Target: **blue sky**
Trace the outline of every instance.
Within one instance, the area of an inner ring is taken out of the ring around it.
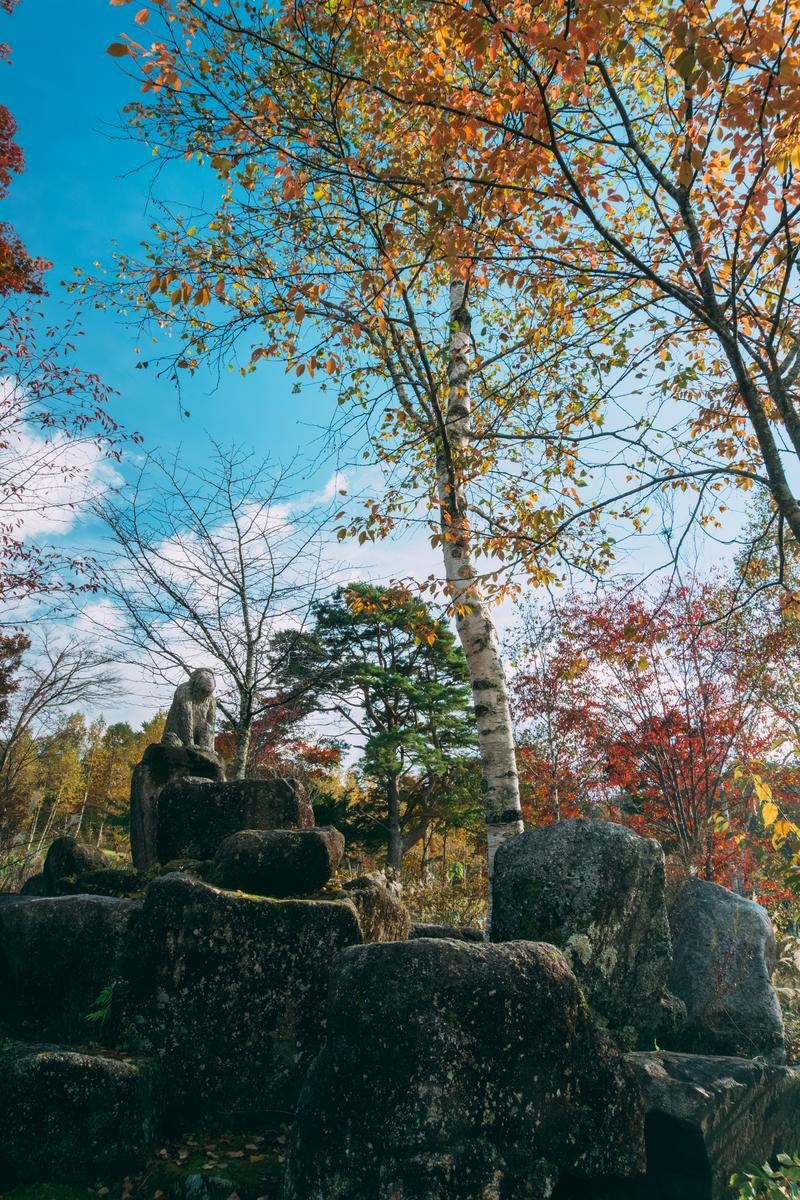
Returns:
[[[49,316],[63,300],[59,281],[71,278],[73,267],[88,269],[97,260],[111,268],[114,242],[123,250],[135,250],[146,234],[153,214],[150,192],[154,178],[148,152],[124,138],[122,106],[138,94],[138,85],[105,50],[130,23],[130,8],[110,7],[107,0],[21,0],[12,17],[1,16],[0,38],[12,46],[12,66],[0,66],[4,86],[2,96],[18,122],[18,139],[27,159],[24,173],[13,182],[3,215],[19,230],[30,252],[51,259]],[[118,393],[113,415],[144,435],[146,448],[172,450],[180,445],[188,461],[199,461],[205,453],[208,434],[225,442],[239,439],[280,458],[290,457],[299,446],[314,441],[310,427],[326,420],[330,407],[312,388],[295,395],[281,365],[271,364],[248,378],[227,374],[219,383],[209,370],[184,381],[182,406],[170,382],[135,368],[136,331],[109,312],[86,313],[82,366],[97,372]],[[156,182],[154,196],[166,201],[202,202],[204,190],[213,186],[212,177],[181,170],[171,179]],[[181,416],[181,407],[190,409],[190,419]]]

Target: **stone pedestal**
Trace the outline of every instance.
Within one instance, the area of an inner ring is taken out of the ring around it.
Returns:
[[[158,796],[166,785],[179,779],[190,777],[197,780],[223,782],[225,778],[224,765],[215,753],[195,747],[177,746],[154,743],[147,747],[140,763],[134,767],[131,784],[131,848],[134,865],[139,870],[145,870],[158,861],[157,854]]]
[[[180,859],[208,860],[214,858],[222,842],[231,835],[244,830],[310,830],[314,825],[313,809],[302,787],[289,780],[275,779],[263,780],[249,779],[218,783],[191,778],[174,780],[159,793],[156,850],[158,861],[165,864]]]

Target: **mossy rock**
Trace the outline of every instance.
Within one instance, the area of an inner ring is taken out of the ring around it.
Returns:
[[[187,1128],[222,1117],[234,1121],[258,1114],[292,1112],[306,1069],[322,1045],[326,998],[333,965],[341,949],[363,941],[357,915],[350,903],[318,900],[274,900],[221,890],[185,875],[173,874],[154,881],[147,890],[141,918],[128,945],[119,999],[126,1043],[134,1052],[154,1057],[162,1064],[170,1118],[175,1128]]]
[[[0,1177],[6,1184],[94,1182],[108,1175],[130,1173],[142,1167],[152,1151],[159,1108],[156,1071],[152,1064],[129,1058],[77,1052],[61,1046],[11,1043],[0,1054]]]

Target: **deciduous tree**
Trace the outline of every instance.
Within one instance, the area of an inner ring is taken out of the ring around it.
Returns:
[[[116,635],[146,653],[154,670],[174,679],[176,667],[183,673],[200,666],[216,667],[221,675],[217,704],[235,737],[234,777],[245,777],[253,727],[268,712],[275,665],[269,646],[274,633],[283,625],[303,628],[322,576],[321,533],[329,517],[326,505],[299,491],[294,473],[259,459],[246,449],[214,447],[208,468],[194,470],[183,467],[179,453],[173,461],[150,456],[130,488],[102,502],[97,509],[111,535],[115,552],[103,572],[104,588],[125,620]]]

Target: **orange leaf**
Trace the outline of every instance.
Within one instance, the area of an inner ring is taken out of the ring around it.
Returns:
[[[149,10],[146,8],[141,8],[136,14],[134,19],[137,24],[143,25],[149,20]]]
[[[127,45],[123,43],[116,42],[109,45],[106,52],[113,57],[121,57],[126,55],[129,53],[129,49]]]

